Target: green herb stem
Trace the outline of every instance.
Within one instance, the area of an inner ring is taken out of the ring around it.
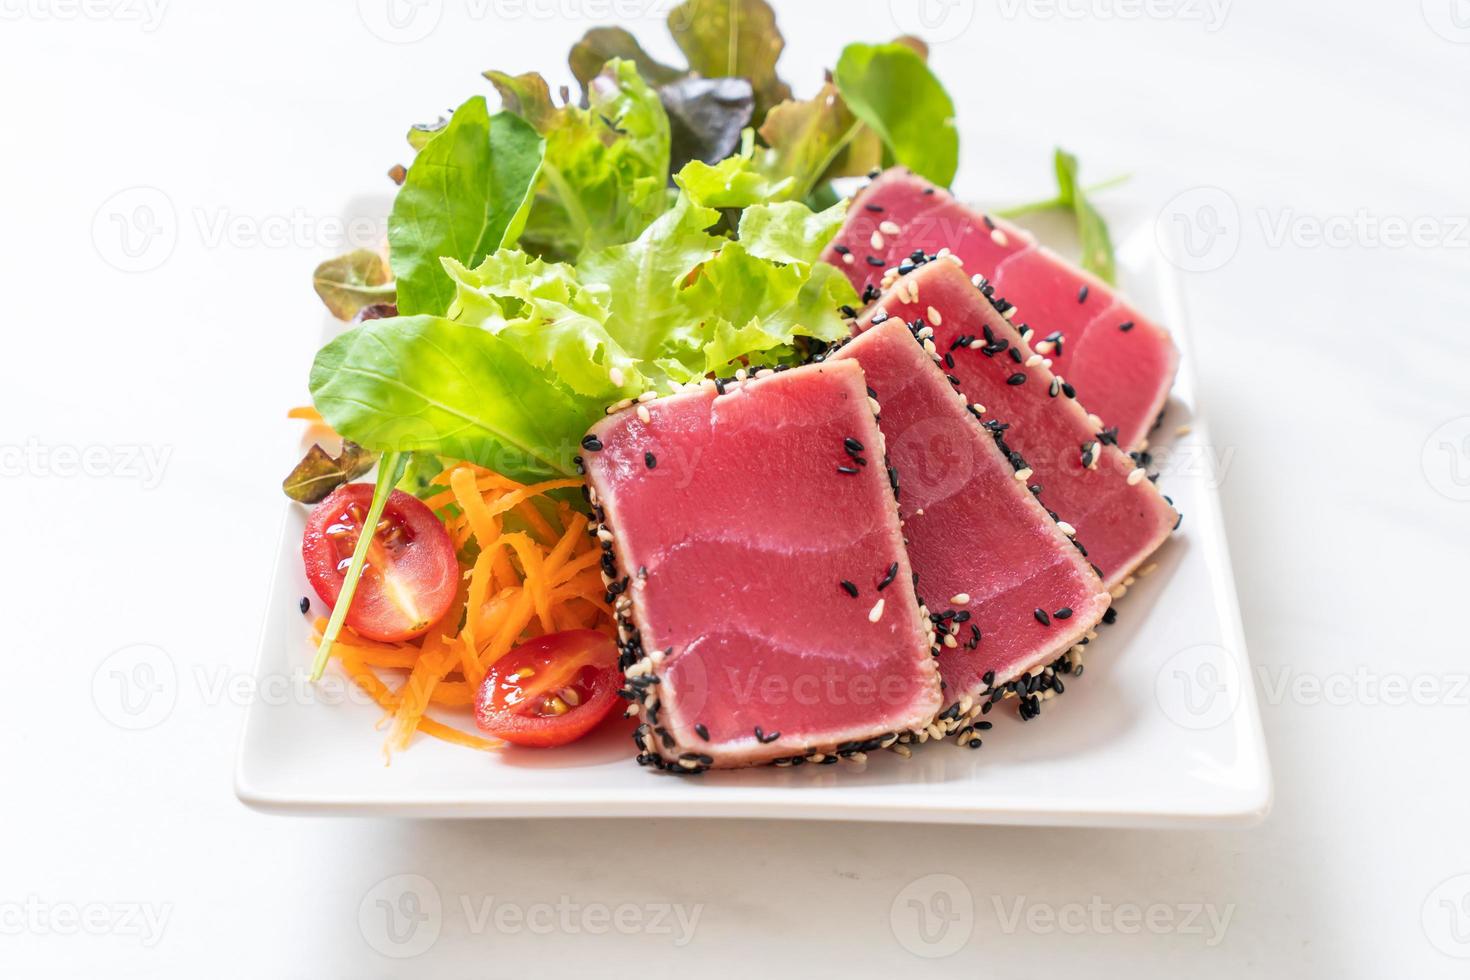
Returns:
[[[333,645],[343,626],[357,589],[375,531],[390,495],[401,476],[407,460],[403,453],[392,452],[382,455],[372,500],[344,579],[342,587],[317,652],[310,676],[313,683],[320,679],[329,661]]]
[[[1072,201],[1059,195],[1050,199],[1017,205],[994,211],[997,216],[1009,219],[1016,218],[1043,211],[1071,207]],[[1131,179],[1132,174],[1122,174],[1085,188],[1084,193],[1091,194],[1120,185]]]

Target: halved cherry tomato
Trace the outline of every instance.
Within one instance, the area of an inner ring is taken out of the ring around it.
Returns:
[[[589,630],[572,630],[545,635],[518,646],[491,666],[476,697],[475,713],[478,726],[487,733],[516,745],[531,747],[556,747],[581,738],[608,716],[620,702],[616,694],[623,681],[617,667],[617,648],[609,636]]]
[[[452,541],[441,522],[427,506],[408,493],[395,490],[390,496],[374,534],[361,578],[346,618],[347,625],[364,637],[387,643],[419,636],[446,613],[455,597],[460,571]],[[303,539],[302,550],[307,577],[316,593],[329,606],[336,604],[375,489],[367,482],[340,487],[319,504],[310,515]]]

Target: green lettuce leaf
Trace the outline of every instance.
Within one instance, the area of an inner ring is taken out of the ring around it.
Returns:
[[[755,96],[755,119],[762,119],[771,107],[791,97],[791,89],[777,76],[776,65],[784,46],[784,39],[776,26],[774,12],[764,0],[686,0],[668,14],[667,26],[694,71],[707,78],[738,77],[750,80]]]
[[[573,474],[577,442],[587,425],[601,413],[601,405],[573,395],[524,358],[509,341],[483,329],[437,317],[420,315],[367,321],[329,343],[317,353],[308,381],[315,405],[325,419],[342,437],[379,452],[417,452],[471,461],[518,480],[530,481]]]
[[[572,48],[568,57],[569,68],[582,86],[584,99],[588,98],[590,82],[601,72],[609,60],[621,59],[632,63],[642,78],[655,87],[662,86],[688,75],[688,71],[664,65],[647,53],[631,33],[621,27],[597,27],[588,31]]]
[[[509,112],[490,117],[483,97],[474,97],[457,109],[447,126],[418,152],[395,199],[388,225],[391,265],[397,284],[398,307],[401,314],[443,313],[455,292],[443,273],[440,258],[448,257],[472,265],[516,237],[526,220],[532,188],[541,165],[543,142],[526,122]]]
[[[842,201],[820,212],[814,212],[802,203],[786,202],[746,207],[739,222],[738,238],[745,250],[755,257],[773,262],[792,264],[807,269],[816,263],[826,245],[840,229],[846,215],[847,201]]]
[[[789,176],[779,176],[766,172],[756,161],[756,156],[766,152],[753,146],[754,131],[746,130],[743,152],[726,158],[713,166],[696,159],[685,165],[675,178],[677,184],[697,205],[713,208],[741,208],[765,202],[794,199],[798,188],[796,178]]]
[[[373,249],[360,249],[319,264],[313,274],[313,288],[334,316],[342,320],[349,320],[364,308],[373,305],[395,302],[396,286],[380,254]]]
[[[520,239],[525,249],[550,260],[572,260],[583,252],[632,240],[668,206],[670,135],[668,119],[656,92],[640,77],[634,63],[615,59],[588,82],[588,109],[553,104],[546,81],[538,75],[511,76],[493,71],[485,73],[501,94],[504,105],[534,127],[546,141],[545,155],[529,218]]]
[[[473,270],[448,260],[445,268],[456,284],[457,296],[449,315],[457,321],[476,325],[509,341],[531,364],[548,371],[576,394],[611,403],[625,392],[642,390],[637,363],[606,330],[609,313],[605,300],[599,301],[601,291],[583,286],[572,266],[547,262],[516,250],[501,250]],[[622,384],[613,381],[613,370],[621,373]]]
[[[897,42],[880,45],[852,44],[844,49],[834,73],[835,84],[852,113],[880,136],[895,160],[939,185],[948,186],[953,180],[958,164],[958,139],[953,102],[921,56],[907,44]]]
[[[882,144],[878,134],[854,114],[833,84],[826,82],[816,96],[809,100],[783,102],[770,111],[760,129],[760,135],[770,149],[763,160],[763,170],[774,177],[790,176],[795,182],[797,199],[804,199],[818,186],[837,177],[861,175],[882,164]]]

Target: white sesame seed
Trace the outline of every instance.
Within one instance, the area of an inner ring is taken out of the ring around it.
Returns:
[[[868,400],[871,411],[876,416],[880,414],[881,409],[880,404],[876,399],[869,397]]]
[[[1138,575],[1140,577],[1145,577],[1149,575],[1158,568],[1158,562],[1152,562],[1139,570]]]
[[[850,252],[842,254],[842,260],[844,264],[850,265],[855,262],[855,256]]]
[[[956,639],[953,635],[948,634],[944,637],[943,644],[946,648],[955,649],[958,645]]]
[[[608,370],[609,378],[615,387],[621,388],[625,382],[625,377],[622,370],[615,366]]]
[[[1025,482],[1025,481],[1030,479],[1033,474],[1033,469],[1026,467],[1015,472],[1015,478],[1019,481]]]
[[[645,405],[640,404],[637,408],[637,416],[643,423],[647,424],[651,422],[651,415],[648,409]]]
[[[1035,346],[1035,350],[1042,355],[1049,355],[1055,350],[1055,344],[1051,341],[1040,341]]]
[[[959,593],[951,597],[950,603],[954,605],[967,605],[971,600],[969,593]]]
[[[991,232],[992,241],[999,246],[1004,247],[1008,244],[1008,238],[1001,229],[995,227]]]
[[[981,415],[985,413],[986,409],[984,405],[980,403],[975,403],[971,406],[975,413]]]
[[[972,286],[980,287],[985,282],[984,277],[978,273],[971,277]]]
[[[1129,474],[1127,478],[1127,483],[1131,486],[1136,485],[1146,477],[1146,471],[1141,467],[1135,467]]]
[[[658,397],[657,392],[651,390],[641,393],[636,400],[641,403],[651,401]]]
[[[895,743],[889,746],[889,750],[905,758],[911,758],[913,752],[905,744]]]
[[[1057,528],[1069,537],[1075,536],[1076,530],[1074,526],[1067,522],[1063,521],[1057,521]]]
[[[736,370],[735,375],[736,380],[743,381],[748,377],[748,371],[743,367]]]
[[[875,230],[872,234],[870,240],[871,247],[876,251],[884,249],[885,243],[881,234]]]
[[[871,609],[868,615],[868,619],[870,623],[877,623],[882,617],[885,603],[885,599],[880,597]]]
[[[901,231],[900,227],[891,220],[884,220],[878,227],[879,231],[886,235],[898,235]]]
[[[938,326],[942,324],[942,317],[938,310],[933,306],[929,306],[926,311],[929,322],[934,326]]]
[[[1120,584],[1111,590],[1110,593],[1112,599],[1117,600],[1121,599],[1126,594],[1128,590],[1126,586]]]
[[[1102,421],[1096,414],[1088,413],[1087,420],[1090,426],[1094,429],[1102,429]]]
[[[1039,365],[1042,363],[1043,359],[1040,354],[1035,354],[1033,353],[1024,363],[1026,367],[1034,367]]]
[[[1187,424],[1182,424],[1177,427],[1175,431],[1176,436],[1185,436],[1191,433],[1192,427]]]

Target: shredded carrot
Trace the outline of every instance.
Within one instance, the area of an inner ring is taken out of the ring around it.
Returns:
[[[287,413],[287,418],[319,423],[325,422],[323,418],[315,408],[310,406],[299,406],[291,408]]]
[[[399,643],[372,641],[345,629],[333,652],[347,676],[383,708],[388,731],[385,754],[407,749],[416,733],[483,751],[499,749],[503,743],[465,731],[466,714],[489,667],[521,642],[565,629],[590,628],[612,634],[613,620],[599,566],[602,553],[598,541],[588,534],[588,518],[549,493],[578,486],[578,479],[560,479],[525,485],[473,464],[461,463],[439,474],[424,502],[440,516],[460,556],[464,577],[451,610],[422,637]],[[290,417],[311,421],[320,420],[313,408],[296,408]],[[430,714],[442,710],[460,719],[457,726]],[[318,635],[327,624],[316,620]]]

